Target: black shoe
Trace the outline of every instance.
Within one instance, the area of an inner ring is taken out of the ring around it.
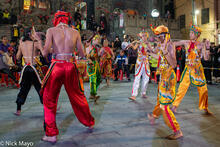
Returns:
[[[129,78],[128,81],[129,82],[132,80]]]
[[[114,81],[118,81],[117,77]]]

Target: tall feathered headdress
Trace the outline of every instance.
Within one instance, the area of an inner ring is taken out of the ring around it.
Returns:
[[[202,30],[202,29],[197,26],[196,26],[192,24],[190,24],[191,28],[190,26],[190,31],[193,31],[198,38],[201,34]]]

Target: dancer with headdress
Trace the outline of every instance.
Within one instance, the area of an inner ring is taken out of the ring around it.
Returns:
[[[86,48],[87,54],[88,63],[87,66],[87,71],[89,75],[90,87],[90,99],[94,99],[95,101],[101,96],[97,96],[97,91],[99,86],[101,82],[101,75],[99,61],[99,47],[97,46],[100,41],[100,35],[96,35],[92,38],[90,46]]]
[[[152,28],[153,31],[155,35],[157,35],[158,42],[159,42],[158,46],[159,50],[158,71],[160,75],[160,81],[158,85],[157,103],[154,109],[152,114],[148,114],[148,117],[152,125],[153,124],[155,123],[155,119],[159,117],[162,112],[163,116],[163,117],[166,124],[169,128],[173,130],[174,134],[168,136],[168,139],[177,139],[183,136],[182,131],[181,133],[180,127],[172,111],[171,111],[169,106],[172,104],[175,98],[176,94],[176,82],[177,84],[176,75],[174,69],[177,65],[175,52],[176,53],[175,46],[171,41],[170,39],[170,35],[167,27],[166,27],[162,25],[160,26],[159,26],[154,29]],[[150,45],[148,44],[148,45],[150,49]]]
[[[56,136],[60,133],[59,132],[56,123],[56,118],[57,104],[60,91],[63,84],[67,92],[71,104],[76,116],[81,123],[89,128],[93,128],[95,122],[93,117],[91,114],[85,95],[84,96],[83,82],[79,75],[77,67],[74,53],[76,48],[77,48],[81,57],[84,57],[84,53],[83,48],[81,41],[81,37],[78,31],[71,28],[68,24],[70,17],[70,13],[62,11],[58,11],[55,15],[54,22],[54,27],[50,28],[47,30],[45,46],[41,48],[44,58],[49,54],[47,53],[52,53],[53,57],[51,65],[43,81],[42,85],[42,89],[44,109],[44,116],[45,124],[44,122],[45,132],[45,136],[41,139],[44,141],[48,141],[54,144],[57,140]],[[36,36],[37,41],[41,44],[42,41]]]
[[[203,56],[205,60],[208,60],[208,57],[206,53],[206,49],[210,47],[209,44],[209,40],[204,43],[199,42],[198,39],[200,37],[202,30],[198,27],[194,25],[192,25],[190,31],[190,35],[189,33],[190,40],[184,40],[177,42],[175,42],[176,46],[179,46],[184,45],[186,50],[186,63],[184,71],[183,71],[181,76],[180,83],[175,101],[173,103],[172,111],[175,112],[185,95],[190,85],[191,84],[197,88],[199,95],[199,108],[200,110],[204,110],[206,114],[211,114],[211,113],[208,108],[208,91],[203,67],[201,63],[201,59]]]
[[[19,81],[21,87],[17,97],[16,104],[17,102],[17,110],[14,114],[18,116],[21,114],[21,106],[24,105],[25,102],[28,94],[32,85],[34,85],[35,88],[40,98],[40,102],[43,103],[42,97],[41,97],[40,93],[42,78],[43,80],[44,76],[40,68],[38,68],[38,65],[40,61],[39,62],[37,58],[38,54],[39,49],[40,51],[39,43],[34,40],[33,31],[36,35],[37,34],[32,28],[32,34],[31,32],[31,28],[26,28],[28,29],[25,29],[24,35],[20,41],[18,51],[16,57],[18,61],[22,56],[23,55],[24,62],[25,64],[21,72],[21,77]]]
[[[138,51],[138,57],[136,62],[135,71],[135,77],[133,85],[132,94],[132,96],[128,98],[132,100],[136,100],[137,94],[138,96],[138,91],[140,84],[141,77],[142,77],[141,92],[143,98],[147,98],[146,94],[146,90],[149,82],[150,72],[149,62],[148,57],[148,52],[147,54],[148,47],[145,42],[147,41],[147,39],[149,36],[147,32],[142,32],[138,34],[141,39],[140,41],[136,42],[136,46],[132,45],[134,49],[137,49]]]

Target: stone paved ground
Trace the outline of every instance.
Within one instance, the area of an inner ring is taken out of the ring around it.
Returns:
[[[147,91],[148,99],[143,99],[138,97],[136,102],[132,102],[128,100],[131,92],[132,83],[124,82],[114,82],[108,89],[103,83],[98,91],[101,97],[96,105],[93,101],[89,101],[91,111],[96,120],[96,125],[94,130],[90,131],[85,127],[79,123],[74,114],[70,105],[67,95],[63,89],[62,89],[59,100],[59,105],[63,106],[57,114],[57,122],[60,133],[58,143],[53,146],[56,147],[72,147],[76,146],[91,147],[142,147],[146,146],[165,147],[175,147],[179,146],[190,147],[209,147],[220,146],[220,85],[214,85],[208,86],[209,92],[209,108],[214,114],[214,116],[207,116],[198,110],[198,94],[196,88],[190,87],[187,94],[183,100],[176,117],[182,129],[184,136],[183,140],[171,141],[164,138],[172,132],[168,128],[164,123],[162,117],[157,120],[157,124],[152,127],[147,119],[147,113],[151,112],[156,102],[157,84],[149,84]],[[16,108],[15,102],[18,89],[6,88],[0,88],[0,147],[7,142],[11,141],[15,143],[19,146],[19,141],[31,143],[38,147],[45,147],[52,146],[51,144],[40,141],[40,140],[44,133],[43,130],[43,108],[39,101],[37,94],[33,88],[30,92],[26,103],[22,108],[23,112],[21,116],[17,117],[12,114]],[[85,83],[85,93],[88,98],[89,93],[88,83]]]

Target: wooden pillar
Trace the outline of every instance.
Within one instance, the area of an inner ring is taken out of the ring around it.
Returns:
[[[24,0],[19,0],[19,12],[20,14],[23,9],[23,6]]]

